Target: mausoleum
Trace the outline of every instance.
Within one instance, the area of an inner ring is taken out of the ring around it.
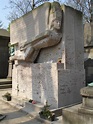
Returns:
[[[10,41],[10,35],[8,31],[4,29],[0,29],[0,78],[7,78],[8,74],[8,66],[9,54],[9,50],[8,45]]]

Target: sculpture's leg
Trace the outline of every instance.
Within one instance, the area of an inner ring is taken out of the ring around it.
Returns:
[[[34,54],[29,55],[29,57],[30,59],[29,58],[30,62],[32,62],[33,63],[36,59],[38,55],[40,50],[37,50],[32,53]]]
[[[30,46],[28,48],[23,51],[18,50],[15,54],[15,55],[10,57],[10,60],[25,60],[29,61],[30,59],[30,57],[34,51],[34,48]]]
[[[33,45],[33,46],[35,50],[37,50],[43,48],[48,47],[48,42],[49,38],[46,38],[40,41],[37,41],[39,42]]]
[[[60,40],[62,36],[62,34],[58,34],[57,32],[53,31],[51,32],[49,32],[48,36],[43,38],[44,39],[41,39],[36,42],[34,41],[30,44],[24,44],[24,45],[20,47],[20,52],[19,53],[15,55],[15,58],[18,60],[23,60],[27,61],[34,62],[36,58],[37,57],[40,50],[40,49],[45,48],[58,44],[58,43]],[[19,56],[16,56],[17,55]]]
[[[15,55],[10,57],[10,59],[11,61],[16,60],[25,60],[25,56],[24,58],[23,54],[17,55],[18,54]]]
[[[60,34],[59,34],[54,31],[52,31],[51,33],[50,31],[49,37],[47,37],[39,41],[35,44],[33,46],[35,50],[37,50],[43,48],[49,47],[55,45],[59,43],[62,36],[61,32]]]
[[[24,56],[25,60],[28,60],[33,57],[30,56],[34,53],[34,48],[30,46],[25,50]],[[31,59],[31,61],[32,61],[32,60]]]

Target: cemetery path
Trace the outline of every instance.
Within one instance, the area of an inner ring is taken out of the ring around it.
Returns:
[[[3,96],[6,92],[10,92],[11,94],[11,89],[6,89],[8,90],[0,90],[0,114],[6,115],[6,116],[2,121],[1,119],[0,124],[42,124],[44,123],[37,120],[29,114],[25,112],[20,109],[18,109],[10,105],[3,101],[2,100],[2,94]]]
[[[30,116],[32,115],[27,114],[27,113],[20,110],[11,106],[8,104],[2,101],[0,101],[0,114],[6,115],[7,116],[3,119],[5,120],[0,121],[0,124],[42,124],[42,122],[40,122],[33,117]]]
[[[9,89],[5,90],[7,89],[1,90],[0,88],[0,114],[6,115],[6,116],[2,121],[1,119],[0,124],[46,124],[44,123],[49,124],[62,124],[62,117],[60,116],[57,121],[52,122],[42,121],[41,121],[30,114],[24,111],[20,108],[14,107],[16,106],[11,105],[11,103],[9,103],[10,101],[9,102],[5,102],[2,98],[2,94],[3,95],[7,92],[11,93],[11,88]]]

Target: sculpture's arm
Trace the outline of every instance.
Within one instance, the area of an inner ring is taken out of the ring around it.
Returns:
[[[62,36],[62,33],[58,33],[54,31],[48,30],[46,32],[41,34],[37,36],[35,36],[37,37],[33,39],[29,42],[26,42],[20,45],[20,49],[21,51],[25,50],[30,46],[32,46],[35,50],[38,49],[39,49],[51,46],[56,45],[60,40]]]
[[[50,13],[49,18],[49,22],[48,27],[49,27],[48,29],[50,30],[45,30],[45,32],[38,35],[30,41],[26,42],[22,44],[20,44],[20,52],[23,53],[23,57],[16,57],[16,59],[20,59],[22,58],[24,60],[31,60],[33,62],[37,56],[39,52],[39,51],[41,48],[45,48],[48,47],[53,46],[59,43],[62,37],[62,11],[60,5],[58,3],[54,2],[53,5],[51,5]],[[33,56],[34,54],[34,58]]]
[[[51,5],[48,18],[48,22],[49,30],[46,30],[45,32],[38,35],[30,41],[26,42],[22,44],[20,44],[20,50],[24,50],[30,45],[35,47],[39,45],[40,46],[39,44],[41,44],[41,48],[52,46],[52,44],[54,45],[58,43],[56,42],[59,42],[60,37],[62,37],[62,24],[63,20],[62,22],[63,11],[62,13],[61,6],[57,3],[59,2],[55,2],[51,3]],[[46,40],[46,44],[45,42]]]
[[[59,43],[62,37],[62,34],[60,33],[58,33],[54,31],[49,31],[48,33],[48,37],[46,37],[38,42],[32,45],[32,47],[36,50],[41,50],[39,49],[44,48],[48,47],[53,46]]]

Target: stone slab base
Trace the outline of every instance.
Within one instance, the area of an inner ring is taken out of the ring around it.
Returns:
[[[12,102],[16,104],[17,105],[24,107],[25,107],[25,102],[29,101],[27,100],[29,99],[19,98],[21,97],[16,97],[12,96]]]
[[[64,109],[62,113],[63,113],[63,123],[61,124],[93,124],[93,114],[89,114],[85,113],[86,114],[81,113],[78,111],[81,106],[81,104],[78,105]]]
[[[35,112],[33,111],[37,112],[40,112],[42,109],[44,105],[42,103],[38,102],[35,104],[29,103],[31,102],[27,102],[26,101],[25,106],[27,109],[31,109],[31,111]]]
[[[8,79],[6,78],[4,79],[0,79],[0,89],[3,89],[12,88],[12,79]]]

